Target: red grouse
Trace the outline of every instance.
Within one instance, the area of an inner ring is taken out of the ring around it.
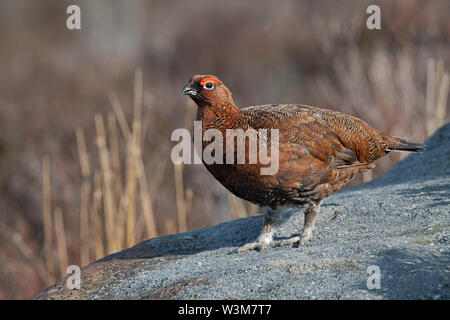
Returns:
[[[237,249],[238,252],[255,249],[262,250],[273,243],[272,228],[283,210],[287,208],[304,208],[304,227],[302,235],[283,241],[280,245],[295,244],[303,245],[312,238],[312,232],[320,203],[323,199],[344,186],[358,173],[375,167],[373,162],[394,150],[417,152],[423,149],[424,145],[396,137],[387,136],[358,118],[335,111],[303,105],[288,104],[252,106],[240,109],[235,105],[230,91],[217,77],[210,75],[194,75],[183,89],[182,93],[191,97],[198,106],[197,120],[202,121],[203,134],[207,129],[218,129],[225,138],[227,129],[269,129],[278,129],[279,139],[278,149],[279,155],[279,164],[278,171],[271,175],[261,175],[260,168],[265,166],[259,161],[255,164],[234,164],[204,163],[209,172],[226,188],[235,195],[262,207],[264,214],[263,228],[258,239]],[[223,157],[226,158],[227,149],[224,145]],[[203,142],[204,149],[209,142]]]

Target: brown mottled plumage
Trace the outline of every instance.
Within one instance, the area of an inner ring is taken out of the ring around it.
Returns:
[[[220,130],[225,138],[227,129],[279,129],[279,171],[272,175],[260,175],[261,164],[204,164],[209,172],[232,193],[239,197],[261,206],[264,211],[264,219],[263,230],[256,242],[245,245],[237,250],[263,249],[272,243],[272,228],[283,209],[287,207],[305,207],[305,224],[301,239],[297,236],[279,244],[281,245],[292,244],[298,242],[301,246],[311,239],[315,220],[321,200],[343,187],[359,172],[374,168],[373,162],[393,150],[416,151],[423,149],[423,145],[383,134],[358,118],[335,111],[308,106],[287,104],[254,106],[241,109],[237,108],[228,89],[217,77],[209,75],[197,75],[192,77],[183,89],[183,93],[189,95],[196,103],[198,107],[197,119],[203,122],[203,132],[211,128]],[[203,141],[203,148],[210,143]],[[224,158],[227,149],[224,145]]]

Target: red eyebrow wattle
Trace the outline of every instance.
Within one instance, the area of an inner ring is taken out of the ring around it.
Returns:
[[[218,79],[214,77],[207,77],[203,79],[202,79],[200,83],[201,86],[202,84],[202,87],[205,83],[210,82],[214,82],[212,83],[216,84],[218,83]]]

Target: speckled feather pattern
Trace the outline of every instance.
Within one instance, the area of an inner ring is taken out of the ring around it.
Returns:
[[[390,137],[377,130],[358,118],[335,111],[303,105],[286,104],[280,105],[273,104],[247,107],[239,110],[234,103],[230,92],[219,79],[214,91],[203,90],[199,83],[204,76],[194,76],[188,84],[198,91],[198,96],[192,97],[198,106],[197,120],[203,121],[203,131],[212,128],[220,130],[225,137],[226,129],[279,129],[279,171],[273,175],[260,175],[261,164],[219,164],[205,165],[209,172],[232,193],[239,197],[264,207],[276,208],[282,206],[300,206],[310,201],[319,204],[321,200],[344,186],[359,172],[373,168],[375,160],[404,144],[406,140]],[[207,146],[210,142],[204,142],[203,147]],[[224,159],[226,150],[224,145]]]

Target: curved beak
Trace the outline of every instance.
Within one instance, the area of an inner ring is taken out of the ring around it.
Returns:
[[[184,95],[195,96],[197,95],[197,90],[192,88],[188,85],[186,85],[182,90],[182,92]]]

